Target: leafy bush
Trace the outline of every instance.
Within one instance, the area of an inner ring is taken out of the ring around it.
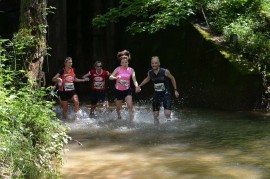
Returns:
[[[241,15],[237,18],[227,25],[223,25],[223,34],[225,38],[228,45],[232,47],[230,50],[235,53],[242,54],[242,60],[247,60],[253,63],[255,68],[265,66],[263,70],[267,70],[270,66],[269,55],[270,46],[269,33],[266,29],[267,24],[264,18],[259,18],[251,12],[249,15]],[[237,44],[236,44],[232,44],[231,39],[233,35],[237,35]],[[234,49],[235,45],[238,47]]]
[[[0,174],[8,176],[12,178],[57,178],[59,174],[57,170],[62,161],[61,157],[63,152],[63,148],[68,139],[67,130],[56,117],[54,110],[54,103],[50,101],[47,101],[45,97],[47,92],[45,88],[34,90],[31,86],[33,85],[28,81],[24,82],[16,79],[21,78],[23,74],[25,74],[24,70],[14,70],[14,66],[12,62],[17,59],[13,55],[12,49],[3,48],[8,41],[2,39],[0,42],[0,98],[0,153]],[[15,49],[18,51],[21,49]]]

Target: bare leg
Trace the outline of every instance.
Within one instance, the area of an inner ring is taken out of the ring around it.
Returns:
[[[164,112],[165,118],[166,116],[167,121],[170,121],[171,117],[171,110],[169,110],[165,109]]]
[[[118,119],[121,119],[122,118],[120,112],[120,111],[122,108],[122,100],[116,100],[116,109],[118,117]]]
[[[130,121],[133,121],[134,119],[134,112],[132,100],[132,96],[130,95],[128,95],[128,97],[127,95],[125,99],[126,101],[129,114]]]
[[[157,125],[159,124],[159,111],[155,111],[153,112],[154,118],[154,124]]]
[[[77,113],[79,110],[79,100],[77,95],[73,95],[72,100],[74,104],[74,115],[76,121],[78,118]]]
[[[109,107],[109,102],[108,101],[104,101],[103,106],[104,108],[108,109]]]
[[[103,103],[103,112],[108,111],[109,111],[109,103],[106,99]]]
[[[98,105],[93,105],[95,104],[91,105],[90,114],[91,115],[93,115],[95,110],[97,106]]]
[[[62,112],[62,116],[63,120],[66,120],[67,118],[68,105],[68,101],[61,101]]]
[[[79,100],[77,95],[73,95],[72,100],[74,104],[74,111],[76,114],[79,110]]]

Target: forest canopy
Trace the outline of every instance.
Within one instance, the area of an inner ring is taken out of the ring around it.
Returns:
[[[270,0],[183,0],[120,0],[118,6],[109,8],[106,13],[97,15],[92,21],[93,26],[100,27],[104,27],[110,23],[116,23],[124,19],[128,19],[127,23],[126,30],[132,34],[141,33],[154,33],[160,30],[165,29],[170,26],[179,26],[184,23],[190,23],[208,33],[211,38],[220,51],[225,52],[230,61],[232,61],[248,69],[261,74],[265,93],[264,95],[270,109],[270,34],[269,28],[270,24]]]
[[[231,53],[234,54],[237,59],[247,63],[250,63],[252,70],[258,70],[265,73],[270,76],[269,70],[270,66],[270,39],[269,41],[270,34],[269,30],[270,20],[270,4],[269,0],[203,0],[199,1],[195,0],[120,0],[118,6],[109,8],[107,12],[98,15],[92,20],[92,24],[97,27],[103,27],[110,23],[116,23],[128,17],[128,23],[126,30],[133,34],[146,32],[149,33],[154,33],[169,26],[178,26],[184,23],[189,22],[194,24],[196,23],[208,30],[211,35],[219,37],[221,46],[222,46]]]

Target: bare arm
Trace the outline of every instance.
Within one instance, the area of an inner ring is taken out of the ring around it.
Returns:
[[[75,82],[82,82],[89,81],[89,78],[80,79],[75,76],[74,81]]]
[[[171,71],[167,70],[165,72],[165,76],[166,76],[171,80],[175,93],[175,97],[178,98],[179,97],[179,93],[178,93],[176,81],[174,77],[170,72]]]
[[[135,87],[135,92],[137,93],[141,91],[140,87],[138,86],[138,82],[137,82],[135,73],[134,69],[132,69],[133,73],[132,71],[132,77],[133,83]]]
[[[52,79],[53,82],[60,82],[63,80],[60,78],[60,74],[58,72]],[[89,79],[88,78],[84,79],[80,79],[76,78],[76,75],[74,78],[74,82],[82,82],[89,81]]]
[[[87,77],[91,76],[91,73],[89,71],[87,74],[83,75],[83,77],[82,78],[88,81],[89,81],[89,78]]]
[[[147,77],[143,80],[139,86],[140,87],[141,87],[150,81],[149,71],[147,74]]]
[[[60,74],[58,73],[52,78],[52,82],[60,82],[61,81]]]
[[[88,72],[88,73],[82,76],[82,78],[86,78],[92,75]]]
[[[138,82],[137,82],[135,73],[134,69],[132,69],[133,73],[132,71],[132,77],[133,83],[136,88],[138,87]]]
[[[109,77],[110,80],[115,80],[119,78],[121,76],[115,76],[119,69],[119,67],[117,67],[112,73]]]

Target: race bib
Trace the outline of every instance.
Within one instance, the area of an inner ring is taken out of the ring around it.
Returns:
[[[75,89],[74,87],[74,83],[65,83],[64,87],[65,91],[71,91]]]
[[[129,85],[129,81],[125,80],[119,80],[118,83],[119,86],[123,86],[128,87]]]
[[[94,88],[97,89],[103,89],[104,85],[104,82],[94,82]]]
[[[165,91],[165,87],[164,83],[157,83],[155,84],[154,85],[154,90],[157,91]]]

